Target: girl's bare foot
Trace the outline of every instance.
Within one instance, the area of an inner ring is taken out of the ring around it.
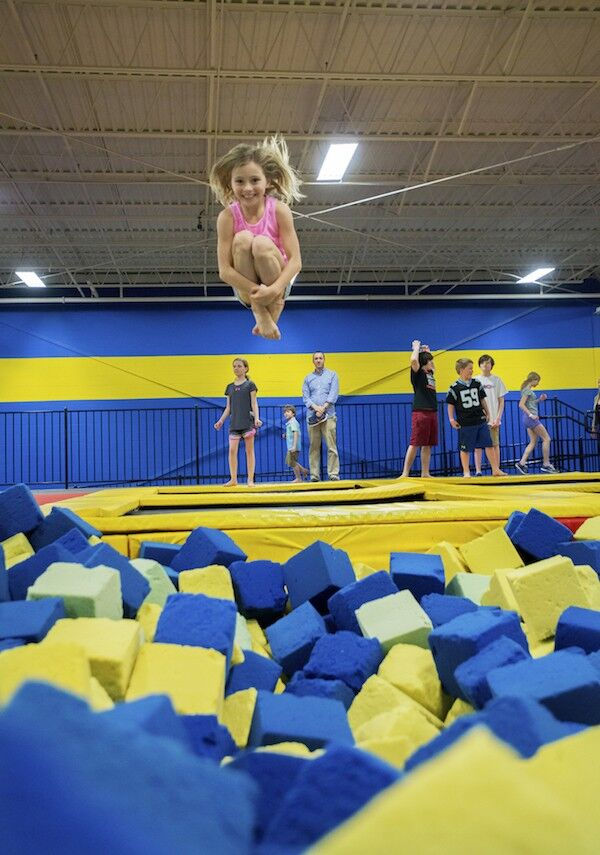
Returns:
[[[247,482],[247,486],[252,487],[256,486],[254,481],[248,480]]]
[[[237,486],[238,484],[237,480],[231,480],[231,479],[222,486],[227,487]]]
[[[289,483],[300,483],[302,482],[302,478],[295,478]]]

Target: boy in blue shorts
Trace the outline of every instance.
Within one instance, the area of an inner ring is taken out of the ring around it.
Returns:
[[[460,378],[451,385],[446,400],[449,420],[452,427],[459,430],[459,446],[461,463],[464,477],[471,477],[469,468],[470,452],[477,448],[484,448],[494,476],[504,474],[498,467],[493,453],[491,436],[488,425],[490,415],[485,391],[480,383],[473,379],[473,361],[465,357],[456,361],[456,371]]]

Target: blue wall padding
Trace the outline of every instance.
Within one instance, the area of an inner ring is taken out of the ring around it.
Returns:
[[[237,611],[234,603],[230,601],[206,596],[201,594],[177,593],[169,596],[157,623],[154,642],[169,643],[209,648],[219,651],[226,657],[228,668],[232,653],[235,633]]]
[[[559,554],[559,544],[572,540],[572,533],[570,529],[550,516],[536,509],[532,508],[523,518],[510,536],[511,541],[520,550],[524,551],[538,561]]]
[[[367,639],[347,631],[340,631],[333,635],[325,635],[317,641],[303,670],[307,677],[324,679],[341,680],[355,691],[359,691],[365,681],[376,672],[383,658],[383,651],[377,638]]]
[[[200,849],[222,855],[251,855],[257,789],[248,777],[182,750],[179,744],[139,731],[133,740],[131,730],[114,724],[109,719],[91,712],[83,702],[46,684],[30,683],[23,686],[0,715],[0,742],[4,748],[0,765],[0,811],[3,815],[2,845],[5,852],[60,852],[64,853],[123,852],[163,855],[167,852],[196,855]]]
[[[81,553],[78,557],[87,567],[92,568],[102,565],[118,570],[120,577],[124,614],[125,618],[135,618],[136,614],[150,590],[150,585],[143,575],[136,569],[124,555],[105,542],[91,547],[85,552]]]
[[[563,738],[577,732],[582,729],[583,725],[557,720],[546,707],[530,698],[506,696],[492,700],[482,712],[483,720],[496,736],[512,746],[524,757],[530,757],[543,745]]]
[[[0,603],[0,639],[11,638],[18,638],[30,642],[39,642],[44,638],[56,621],[66,617],[63,598],[57,597],[50,597],[35,601],[20,601]]]
[[[452,724],[441,730],[439,734],[417,749],[405,762],[404,770],[406,774],[424,763],[435,757],[457,741],[467,732],[477,725],[484,725],[482,713],[468,715],[464,715],[455,720]]]
[[[29,533],[44,520],[44,516],[30,489],[24,484],[17,484],[0,492],[0,542],[18,533]]]
[[[349,558],[346,552],[340,549],[336,549],[321,541],[315,541],[314,543],[297,553],[284,564],[284,576],[292,607],[294,608],[309,600],[321,614],[326,612],[326,603],[329,597],[341,588],[355,581],[355,575]]]
[[[233,561],[229,567],[236,599],[240,613],[248,619],[256,619],[262,624],[271,623],[283,614],[287,601],[287,596],[284,586],[283,566],[279,563],[266,560],[250,561]]]
[[[28,589],[46,570],[53,562],[72,562],[76,560],[72,553],[61,545],[53,544],[41,549],[36,553],[23,561],[12,566],[8,572],[9,589],[12,600],[26,600]]]
[[[343,681],[317,678],[307,678],[302,671],[296,671],[293,677],[286,685],[285,692],[295,695],[299,697],[312,696],[323,697],[341,701],[347,711],[354,700],[355,694]]]
[[[7,638],[5,639],[0,639],[0,651],[12,649],[17,647],[22,646],[26,643],[23,639],[15,638]]]
[[[487,678],[488,673],[493,669],[529,658],[529,653],[524,650],[522,646],[510,638],[501,636],[482,649],[471,658],[461,663],[455,670],[454,675],[462,696],[474,707],[480,709],[484,707],[492,697]]]
[[[291,675],[296,671],[304,667],[317,640],[327,632],[324,620],[309,602],[306,602],[268,627],[265,632],[273,655],[276,660],[282,667],[286,674]]]
[[[541,703],[559,720],[592,725],[600,724],[600,675],[586,657],[574,652],[562,650],[537,659],[532,659],[492,670],[487,677],[493,697],[516,696],[529,697]]]
[[[436,628],[429,634],[429,644],[432,651],[439,677],[447,693],[455,697],[463,697],[454,675],[455,668],[496,639],[502,636],[510,637],[528,652],[528,646],[517,613],[494,608],[486,608],[463,614]]]
[[[399,590],[409,590],[418,602],[425,595],[433,593],[443,594],[445,587],[445,575],[441,556],[434,554],[424,554],[405,552],[391,552],[390,557],[390,571],[392,579]]]
[[[198,756],[207,758],[219,763],[224,757],[233,756],[237,753],[238,749],[227,728],[219,722],[215,715],[182,715],[180,718],[190,740],[193,750]]]
[[[245,561],[247,556],[228,535],[221,531],[204,527],[199,527],[192,531],[176,555],[171,559],[170,566],[179,573],[184,570],[200,568],[215,564],[222,565],[228,567],[235,561]]]
[[[302,742],[311,750],[322,747],[331,742],[354,744],[354,739],[347,720],[346,710],[340,701],[316,697],[299,697],[289,694],[273,694],[259,690],[248,740],[248,747],[256,747],[290,741]]]
[[[328,609],[333,618],[338,629],[352,631],[359,635],[362,634],[354,611],[365,603],[397,593],[398,589],[392,580],[390,574],[385,571],[379,571],[360,580],[351,583],[338,591],[330,597],[327,603]]]
[[[79,529],[74,527],[59,537],[54,541],[54,545],[60,545],[67,549],[72,553],[77,556],[84,552],[90,548],[89,542]]]
[[[174,740],[187,750],[192,751],[192,744],[181,717],[177,715],[170,699],[167,695],[150,695],[134,701],[117,704],[111,709],[99,714],[113,722],[129,728],[138,729],[154,736],[169,738]]]
[[[273,692],[283,670],[280,665],[268,658],[251,651],[244,650],[244,662],[232,667],[227,680],[225,694],[229,695],[248,688],[255,688]]]
[[[573,646],[579,647],[589,654],[600,650],[600,612],[595,610],[587,609],[571,606],[562,613],[557,624],[555,638],[555,651]]]
[[[352,816],[384,789],[397,782],[401,776],[398,770],[376,757],[358,749],[344,746],[331,747],[321,756],[308,763],[302,768],[289,789],[265,832],[264,841],[270,842],[288,852],[302,852],[330,831]]]
[[[0,545],[0,603],[7,601],[10,599],[8,575],[5,566],[4,552],[2,547]]]
[[[557,549],[558,554],[568,557],[577,565],[588,565],[592,567],[600,577],[600,541],[596,540],[582,541],[574,541],[559,543]]]
[[[526,514],[521,511],[513,511],[510,515],[504,527],[506,533],[511,540],[513,532],[517,529],[521,522],[524,518]]]
[[[102,532],[88,523],[70,509],[59,507],[53,507],[49,515],[31,532],[28,538],[31,544],[36,551],[47,545],[54,542],[60,537],[74,528],[78,529],[86,539],[92,536],[102,537]]]
[[[255,838],[258,843],[262,839],[265,830],[302,768],[308,763],[313,761],[303,757],[267,752],[256,752],[246,751],[240,753],[228,764],[228,768],[247,773],[260,788],[260,797],[257,803],[257,811],[255,825]]]
[[[473,601],[465,597],[448,595],[436,593],[431,593],[423,596],[420,602],[420,606],[426,613],[430,619],[434,628],[448,622],[458,616],[466,613],[475,611],[479,608]]]
[[[181,545],[167,543],[147,541],[143,541],[140,545],[139,557],[154,560],[165,567],[170,566],[172,561],[181,549]]]

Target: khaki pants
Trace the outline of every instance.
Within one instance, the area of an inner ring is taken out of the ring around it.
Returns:
[[[320,465],[322,438],[324,437],[328,451],[327,456],[327,473],[330,478],[335,478],[339,477],[339,459],[336,442],[336,417],[334,416],[315,426],[308,427],[310,442],[309,455],[310,477],[320,478]]]

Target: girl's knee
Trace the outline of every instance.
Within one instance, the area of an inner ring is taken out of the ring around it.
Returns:
[[[254,258],[263,258],[269,256],[274,255],[277,248],[271,239],[263,235],[253,236],[252,245],[252,254]]]
[[[241,252],[250,252],[252,249],[254,236],[249,230],[242,230],[234,235],[232,243],[232,253]]]

